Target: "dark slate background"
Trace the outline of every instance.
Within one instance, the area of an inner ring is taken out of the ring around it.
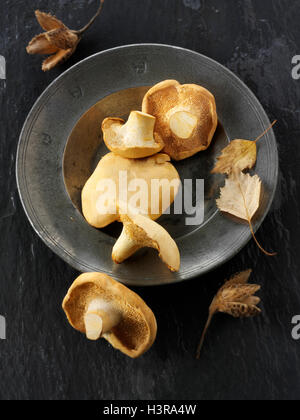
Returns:
[[[75,56],[66,64],[46,75],[40,71],[41,58],[26,56],[25,45],[40,30],[32,12],[37,8],[55,13],[74,29],[84,25],[97,7],[97,0],[2,0],[0,14],[0,54],[7,58],[7,82],[0,81],[0,192],[0,313],[7,318],[7,341],[0,341],[0,399],[298,399],[300,395],[300,343],[291,339],[291,318],[300,313],[299,246],[300,228],[298,218],[300,198],[299,184],[300,132],[298,121],[299,115],[300,82],[291,78],[292,57],[300,53],[300,3],[296,0],[107,0],[103,14],[86,35]],[[220,269],[202,278],[174,286],[137,290],[152,308],[157,316],[159,331],[156,343],[150,352],[140,359],[133,361],[114,351],[105,342],[91,343],[70,328],[61,309],[61,302],[69,286],[78,274],[47,249],[31,229],[20,204],[15,181],[15,160],[18,137],[26,116],[36,99],[54,78],[71,65],[92,54],[111,47],[138,42],[155,42],[187,47],[217,60],[232,70],[255,92],[271,119],[279,119],[276,131],[280,155],[280,184],[272,211],[257,236],[266,248],[279,250],[278,258],[266,258],[252,242],[235,258]],[[262,285],[263,315],[253,320],[241,321],[221,315],[216,318],[208,336],[201,360],[195,361],[195,351],[211,299],[226,277],[246,268],[254,269],[253,280]]]

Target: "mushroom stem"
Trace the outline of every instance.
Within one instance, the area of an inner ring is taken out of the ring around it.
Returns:
[[[164,228],[146,216],[140,214],[136,215],[127,215],[122,217],[122,221],[124,225],[122,233],[115,245],[113,249],[112,257],[113,261],[120,264],[129,258],[138,250],[145,247],[152,248],[158,251],[160,257],[164,263],[168,266],[170,270],[175,272],[179,271],[180,265],[180,254],[177,246],[175,242]]]
[[[193,132],[197,126],[198,121],[196,116],[186,111],[180,111],[175,113],[171,116],[169,120],[170,128],[174,135],[180,138],[184,139],[188,139],[192,136]]]
[[[133,255],[140,249],[142,248],[142,246],[136,242],[134,238],[128,235],[126,231],[126,226],[124,225],[122,233],[115,245],[113,249],[113,251],[112,258],[115,263],[120,264],[122,263]]]
[[[119,324],[121,317],[119,313],[112,305],[105,301],[101,299],[97,298],[92,301],[89,305],[85,315],[84,320],[86,331],[86,335],[89,340],[95,341],[99,339],[102,335],[112,330],[115,326]]]
[[[151,115],[147,114],[137,111],[132,111],[126,124],[120,127],[120,133],[122,133],[126,142],[133,143],[133,139],[136,142],[145,141],[154,141],[154,130],[156,119]]]

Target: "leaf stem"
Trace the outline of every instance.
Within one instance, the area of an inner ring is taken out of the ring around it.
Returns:
[[[206,335],[211,323],[214,316],[216,312],[210,310],[209,316],[205,327],[201,337],[201,339],[197,349],[196,357],[199,361],[201,354],[201,353]]]
[[[275,120],[270,126],[270,127],[265,130],[255,141],[255,143],[256,143],[268,133],[268,131],[270,131],[277,122],[277,120]]]
[[[248,220],[248,221],[250,228],[251,233],[255,242],[258,247],[264,254],[268,256],[273,257],[277,255],[277,253],[271,253],[267,251],[261,246],[256,237],[254,231],[251,221],[252,220]]]
[[[82,35],[90,28],[100,14],[103,8],[104,2],[106,0],[100,0],[100,4],[98,10],[91,20],[81,29],[77,31],[75,31],[77,35],[81,36]]]

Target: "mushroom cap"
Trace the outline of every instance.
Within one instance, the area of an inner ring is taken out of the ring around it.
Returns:
[[[167,80],[156,85],[147,92],[144,98],[142,110],[156,117],[156,122],[155,131],[160,134],[165,144],[163,151],[169,155],[173,160],[182,160],[192,156],[198,152],[206,150],[210,145],[217,127],[218,121],[215,98],[208,90],[200,86],[193,84],[182,85],[178,82],[174,80]]]
[[[73,328],[84,334],[86,333],[84,319],[85,314],[91,301],[98,297],[115,306],[122,316],[121,322],[109,332],[102,335],[114,348],[119,350],[123,353],[132,358],[136,358],[140,356],[150,349],[156,339],[157,329],[156,319],[152,311],[138,295],[120,283],[105,274],[97,273],[87,273],[79,276],[75,281],[69,290],[63,302],[63,307],[69,322]]]
[[[148,208],[144,209],[145,212],[151,219],[156,220],[167,210],[168,206],[164,208],[164,190],[161,189],[159,195],[159,203],[158,214],[152,214],[151,205],[151,183],[153,179],[173,181],[178,181],[178,188],[171,188],[168,199],[170,198],[170,204],[172,204],[178,192],[180,184],[180,179],[177,171],[171,163],[168,155],[164,154],[160,154],[144,159],[126,159],[113,153],[109,153],[101,159],[95,171],[84,187],[82,193],[82,208],[84,216],[90,225],[97,228],[103,228],[116,221],[120,221],[119,206],[119,202],[115,203],[114,197],[109,198],[110,202],[106,205],[112,208],[111,214],[107,214],[101,213],[97,207],[97,203],[102,194],[106,193],[99,190],[99,183],[104,180],[109,180],[114,181],[116,188],[116,200],[120,195],[120,191],[122,187],[119,182],[121,172],[127,172],[128,184],[138,179],[145,180],[148,186]],[[132,197],[137,193],[128,190],[128,204]]]
[[[127,123],[122,119],[118,118],[107,118],[103,121],[102,126],[104,142],[110,151],[125,158],[134,159],[139,159],[151,156],[160,152],[164,148],[164,143],[160,135],[154,131],[155,121],[155,117],[134,110],[130,115],[129,119]]]

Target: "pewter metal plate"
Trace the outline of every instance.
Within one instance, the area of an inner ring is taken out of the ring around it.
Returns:
[[[86,59],[70,69],[53,82],[34,105],[26,121],[20,137],[17,160],[17,178],[20,195],[25,211],[35,231],[50,248],[68,263],[80,271],[97,271],[104,272],[127,285],[146,286],[178,282],[199,276],[223,264],[239,252],[251,238],[249,227],[219,213],[215,204],[219,189],[224,183],[224,177],[209,175],[217,156],[230,139],[238,138],[253,139],[271,124],[262,107],[254,95],[235,75],[215,61],[194,52],[171,46],[143,44],[122,47],[102,52]],[[99,158],[108,152],[103,143],[100,128],[102,119],[107,116],[126,117],[132,108],[139,109],[146,88],[170,77],[184,83],[197,83],[207,88],[215,95],[220,123],[211,147],[208,151],[198,154],[192,158],[175,164],[182,178],[205,179],[205,221],[201,226],[187,227],[184,222],[185,216],[163,216],[159,221],[177,241],[182,257],[181,272],[172,274],[159,259],[153,250],[145,250],[122,265],[115,265],[111,259],[111,251],[121,227],[115,224],[103,230],[94,229],[86,223],[81,213],[80,193],[82,187],[92,172]],[[261,207],[255,219],[255,231],[259,228],[270,208],[276,190],[278,175],[278,153],[274,134],[271,130],[259,144],[259,154],[255,171],[262,179],[264,186]]]

